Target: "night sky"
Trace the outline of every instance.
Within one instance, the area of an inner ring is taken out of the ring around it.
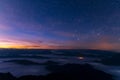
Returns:
[[[0,0],[0,48],[21,48],[48,49],[93,49],[112,50],[120,50],[120,0]]]

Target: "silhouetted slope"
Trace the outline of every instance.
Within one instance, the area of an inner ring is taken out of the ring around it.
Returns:
[[[83,65],[77,64],[64,64],[66,65],[58,66],[59,65],[54,66],[54,70],[53,68],[51,69],[52,71],[53,72],[45,76],[36,76],[32,75],[24,76],[17,78],[17,79],[9,73],[1,73],[0,76],[0,80],[113,80],[111,75],[101,71],[94,69],[91,65],[87,64]]]
[[[9,73],[0,73],[0,80],[16,80],[16,78],[12,75]]]
[[[111,75],[105,73],[101,71],[94,69],[91,65],[87,64],[83,65],[75,64],[66,64],[66,65],[54,67],[52,70],[53,70],[53,73],[49,74],[45,77],[46,79],[44,80],[112,80],[112,79]]]

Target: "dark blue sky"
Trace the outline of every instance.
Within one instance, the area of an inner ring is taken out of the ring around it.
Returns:
[[[51,48],[55,49],[57,48],[61,49],[62,47],[63,49],[70,48],[75,48],[79,49],[83,48],[98,49],[110,49],[119,50],[120,48],[120,0],[0,0],[0,43],[1,47],[6,48],[43,48],[41,49]]]

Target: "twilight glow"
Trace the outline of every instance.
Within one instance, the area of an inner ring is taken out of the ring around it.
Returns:
[[[15,48],[22,49],[20,48],[35,49],[92,49],[113,50],[120,50],[120,0],[0,0],[0,48]]]

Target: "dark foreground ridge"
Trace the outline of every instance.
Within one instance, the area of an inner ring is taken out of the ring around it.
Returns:
[[[13,74],[7,73],[0,73],[0,80],[113,80],[112,77],[113,76],[102,71],[94,69],[91,65],[87,64],[82,65],[78,64],[64,64],[66,65],[59,66],[55,66],[55,68],[53,69],[51,68],[52,73],[49,74],[45,76],[38,76],[30,75],[24,76],[17,78],[12,75]]]

